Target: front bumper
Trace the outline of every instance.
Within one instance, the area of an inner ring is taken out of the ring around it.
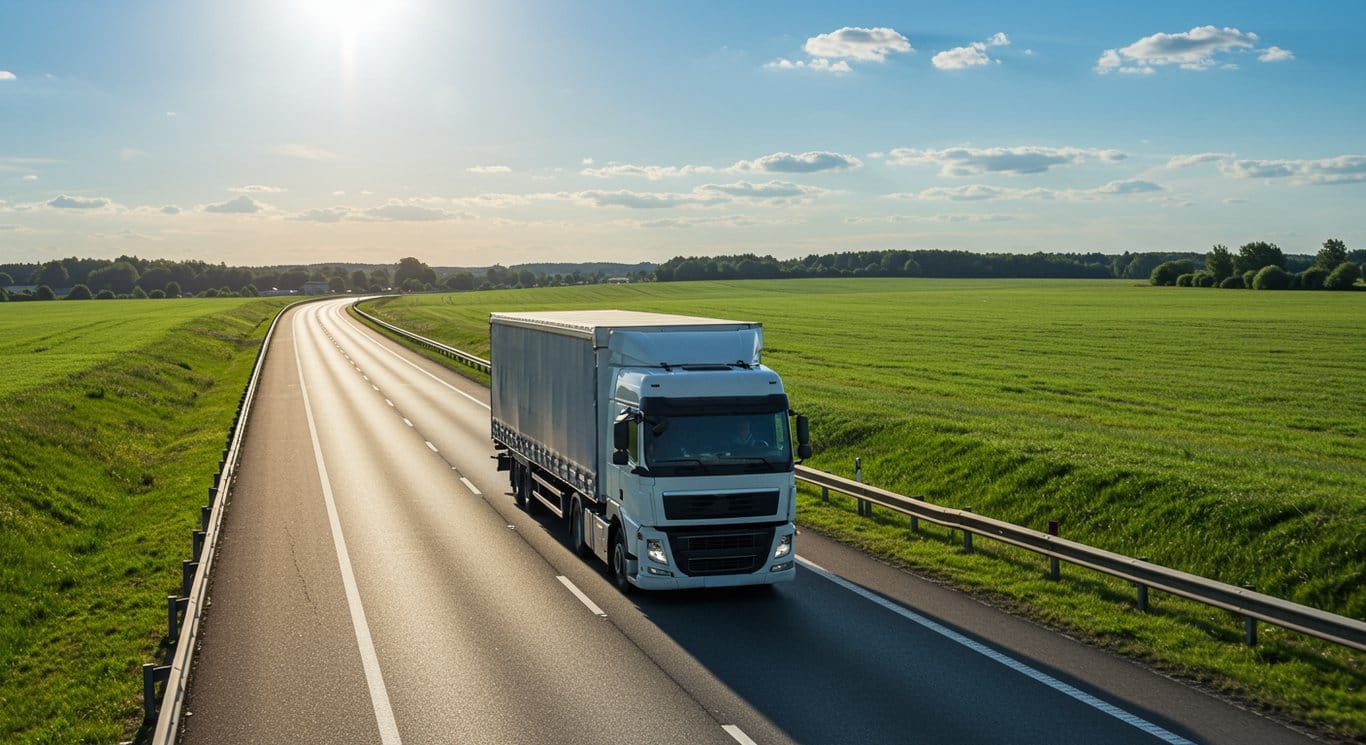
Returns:
[[[651,590],[710,588],[778,584],[795,580],[795,526],[789,523],[775,529],[764,560],[757,570],[740,573],[725,573],[690,575],[682,572],[667,533],[643,526],[637,530],[641,537],[634,547],[636,573],[628,579],[639,588]],[[661,540],[670,563],[664,566],[648,558],[647,544],[649,540]],[[777,546],[784,535],[793,537],[792,549],[781,558],[772,558]]]

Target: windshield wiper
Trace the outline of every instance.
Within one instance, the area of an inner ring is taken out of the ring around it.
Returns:
[[[722,460],[736,461],[740,461],[748,463],[761,463],[766,465],[771,469],[775,471],[780,470],[786,463],[771,460],[762,456],[739,456],[731,455],[721,457]]]
[[[704,473],[710,474],[711,472],[702,460],[695,458],[670,458],[667,459],[651,461],[650,464],[653,467],[673,463],[693,463],[697,465],[700,470]]]

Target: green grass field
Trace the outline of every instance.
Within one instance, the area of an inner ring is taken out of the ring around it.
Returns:
[[[190,556],[191,540],[228,428],[270,319],[284,303],[278,300],[225,299],[221,300],[12,303],[0,309],[0,541],[0,741],[32,743],[114,742],[133,738],[141,722],[141,664],[155,661],[165,648],[165,598],[179,589],[180,562]]]
[[[862,457],[867,482],[1039,529],[1056,519],[1069,538],[1350,616],[1366,618],[1366,323],[1366,293],[1207,292],[1106,281],[860,279],[651,284],[418,296],[369,304],[371,310],[392,323],[486,357],[489,311],[567,308],[623,308],[763,321],[766,363],[782,373],[795,407],[811,416],[817,468],[852,476],[854,457]],[[911,534],[903,517],[858,518],[849,499],[825,503],[807,493],[799,504],[799,522],[1103,644],[1344,737],[1366,737],[1366,676],[1361,655],[1265,626],[1257,649],[1241,647],[1241,622],[1229,614],[1154,594],[1150,614],[1134,610],[1132,588],[1074,569],[1058,584],[1043,579],[1046,561],[981,540],[972,556],[942,530]]]

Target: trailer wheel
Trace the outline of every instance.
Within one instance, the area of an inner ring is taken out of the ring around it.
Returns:
[[[514,461],[509,471],[509,477],[515,502],[518,507],[525,507],[526,501],[525,494],[523,490],[526,481],[525,472],[525,467]]]
[[[611,554],[611,567],[614,583],[623,594],[630,594],[634,588],[627,577],[627,570],[628,566],[626,546],[622,531],[618,528],[614,533]]]
[[[541,505],[539,501],[533,494],[536,485],[532,475],[532,466],[526,466],[523,470],[521,487],[522,495],[522,499],[519,503],[528,514],[536,514],[540,512]]]
[[[584,539],[583,520],[584,516],[580,499],[574,498],[570,514],[570,531],[569,531],[571,547],[575,554],[582,558],[589,556],[591,552]]]

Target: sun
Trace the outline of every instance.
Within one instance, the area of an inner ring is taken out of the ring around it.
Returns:
[[[399,2],[395,0],[300,0],[313,21],[334,31],[344,39],[353,40],[367,30],[378,27],[391,17]]]

